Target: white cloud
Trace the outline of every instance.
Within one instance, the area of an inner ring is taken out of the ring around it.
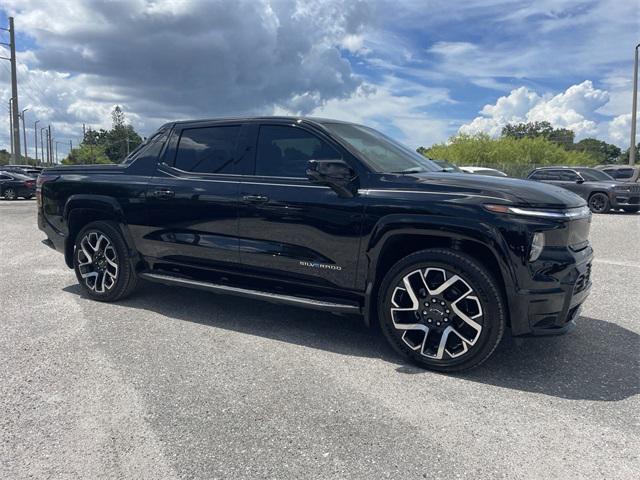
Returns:
[[[118,102],[136,128],[147,134],[164,121],[171,119],[229,115],[269,113],[278,106],[306,114],[331,99],[348,98],[362,82],[339,49],[358,50],[362,48],[362,30],[369,17],[367,2],[346,0],[295,0],[291,1],[243,0],[234,1],[218,0],[147,1],[143,0],[50,2],[45,0],[5,0],[2,5],[8,14],[15,16],[20,32],[36,42],[37,46],[18,53],[21,109],[31,104],[31,117],[53,125],[56,132],[78,136],[82,123],[100,126],[110,122],[108,111]],[[6,70],[0,67],[0,98],[6,102],[10,96]],[[0,119],[0,144],[8,144],[5,114]]]
[[[620,115],[611,120],[606,126],[608,136],[612,142],[621,147],[625,148],[629,147],[630,142],[631,120],[631,113]]]
[[[599,112],[608,104],[610,97],[608,91],[595,88],[592,82],[587,80],[579,84],[571,86],[561,93],[554,95],[540,95],[524,86],[511,91],[509,95],[501,97],[493,104],[485,105],[476,118],[460,127],[460,133],[471,134],[481,132],[485,132],[493,136],[499,135],[506,124],[524,122],[547,121],[557,128],[566,128],[574,131],[577,139],[593,136],[601,137],[620,146],[625,146],[625,140],[628,136],[628,128],[625,134],[625,119],[631,115],[621,115],[614,118],[604,116]]]
[[[446,89],[426,87],[417,83],[386,76],[381,82],[375,85],[365,82],[348,98],[330,100],[315,109],[311,114],[320,117],[336,118],[368,125],[383,131],[391,132],[394,137],[413,148],[438,142],[452,134],[455,129],[448,121],[430,116],[428,111],[431,106],[452,102]],[[281,109],[278,113],[286,114],[292,112]]]

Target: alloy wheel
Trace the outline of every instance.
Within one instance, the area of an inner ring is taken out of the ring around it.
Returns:
[[[16,191],[12,188],[7,188],[4,193],[4,195],[5,199],[10,200],[14,200],[17,198],[16,193]]]
[[[91,231],[86,233],[80,242],[77,252],[77,263],[80,275],[89,289],[97,293],[104,293],[114,287],[117,281],[118,275],[118,257],[115,249],[108,237],[101,232]]]
[[[392,291],[390,314],[395,329],[402,332],[401,339],[408,347],[429,359],[442,360],[457,358],[469,352],[478,340],[483,328],[483,308],[475,292],[468,282],[459,275],[442,268],[431,267],[412,271],[403,277]]]
[[[589,200],[589,206],[593,212],[599,213],[604,211],[606,208],[607,199],[601,194],[594,194]]]

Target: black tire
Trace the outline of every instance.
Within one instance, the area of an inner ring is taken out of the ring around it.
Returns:
[[[623,211],[627,212],[628,213],[638,213],[636,212],[640,211],[640,206],[635,206],[633,207],[623,207]]]
[[[16,200],[17,198],[17,194],[14,188],[10,187],[7,187],[4,191],[3,195],[6,201],[7,200]]]
[[[476,367],[489,358],[499,343],[504,333],[506,322],[505,304],[501,290],[490,272],[480,263],[466,254],[448,249],[429,249],[414,253],[397,262],[385,275],[378,291],[378,316],[381,330],[394,349],[411,362],[421,367],[442,372],[457,372]],[[392,308],[404,306],[396,302],[410,300],[411,307],[416,306],[402,282],[408,276],[410,284],[421,278],[432,286],[428,290],[413,292],[418,300],[418,311],[412,310],[391,312]],[[433,282],[440,274],[443,281],[441,287],[457,275],[461,281],[456,280],[439,295],[431,295],[438,290]],[[463,320],[454,310],[454,303],[456,310],[479,326],[480,330]],[[409,329],[405,327],[418,325],[429,328],[428,336],[421,330]],[[472,317],[468,309],[463,312],[465,306],[481,313]],[[439,346],[429,346],[434,339]],[[442,358],[432,357],[442,352]],[[461,334],[468,339],[465,343],[462,339]],[[444,336],[444,349],[440,348]],[[403,320],[395,316],[402,314]],[[446,305],[441,308],[440,300]],[[465,288],[473,290],[473,295]]]
[[[593,213],[605,213],[609,212],[611,207],[609,199],[607,195],[600,192],[596,192],[590,196],[588,201],[588,205],[590,209]]]
[[[129,255],[129,251],[117,223],[108,221],[98,221],[87,224],[77,235],[74,252],[74,268],[78,281],[85,292],[92,299],[105,302],[113,302],[126,297],[135,289],[137,282],[137,277],[132,260]],[[93,250],[92,245],[97,245],[97,249]],[[115,264],[118,269],[113,269]]]

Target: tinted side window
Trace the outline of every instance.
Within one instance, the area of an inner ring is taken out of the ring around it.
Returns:
[[[256,175],[286,177],[306,177],[306,167],[309,159],[338,159],[342,156],[333,148],[314,135],[300,128],[285,126],[261,126],[259,131],[256,162]]]
[[[175,167],[185,171],[203,173],[232,173],[237,139],[241,126],[215,126],[199,128],[184,129],[181,134],[176,153]]]
[[[619,169],[616,169],[612,171],[605,170],[606,173],[608,173],[618,179],[625,179],[632,178],[634,174],[634,169],[630,168],[623,168]]]
[[[560,172],[556,171],[546,170],[542,170],[537,172],[536,171],[536,175],[535,179],[538,180],[544,180],[549,181],[560,180],[560,178],[558,174]]]
[[[558,178],[559,180],[568,181],[573,181],[578,180],[578,176],[575,172],[566,170],[563,170],[558,172]]]

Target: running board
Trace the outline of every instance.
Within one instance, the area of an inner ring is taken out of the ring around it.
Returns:
[[[189,279],[163,274],[147,272],[143,272],[138,274],[143,279],[162,284],[189,287],[213,292],[240,296],[263,300],[274,303],[291,305],[327,311],[349,313],[360,313],[360,307],[355,304],[343,304],[330,302],[308,298],[256,290],[224,285]]]

